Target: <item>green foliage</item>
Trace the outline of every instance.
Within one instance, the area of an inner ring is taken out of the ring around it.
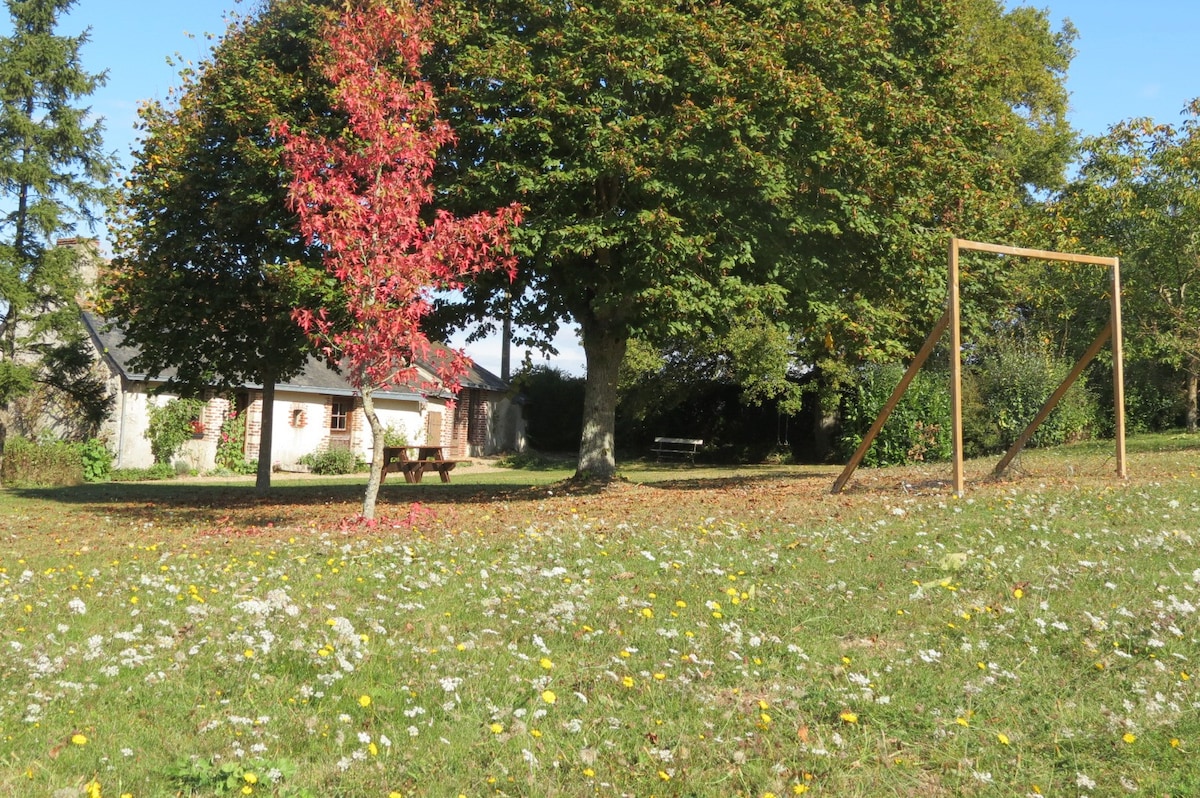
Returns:
[[[952,454],[950,393],[947,372],[922,371],[918,373],[865,456],[862,464],[870,466],[900,465],[923,461],[948,460]],[[857,381],[850,387],[843,399],[841,449],[842,458],[848,460],[859,445],[903,375],[904,367],[895,364],[866,366],[860,370]]]
[[[257,794],[264,790],[282,798],[308,798],[313,794],[306,790],[291,790],[282,783],[295,777],[297,770],[296,764],[287,759],[271,760],[255,760],[243,762],[216,761],[193,758],[177,764],[167,772],[168,777],[190,793],[196,791],[210,791],[218,795]]]
[[[548,452],[565,452],[577,449],[582,425],[582,411],[584,384],[583,378],[573,377],[556,368],[544,366],[536,366],[517,375],[512,382],[525,400],[523,407],[528,442],[533,448]]]
[[[246,474],[255,473],[257,466],[256,461],[248,461],[245,456],[245,440],[246,420],[243,413],[237,413],[230,401],[230,408],[223,419],[216,450],[215,463],[218,468],[236,474]]]
[[[1052,207],[1066,246],[1120,257],[1127,350],[1131,362],[1143,358],[1175,367],[1192,380],[1200,378],[1200,305],[1194,289],[1200,277],[1200,239],[1195,234],[1200,225],[1200,101],[1193,101],[1184,111],[1183,120],[1179,125],[1157,124],[1151,119],[1132,119],[1114,125],[1105,135],[1084,140],[1080,175],[1056,199]],[[1185,402],[1185,419],[1190,430],[1200,425],[1200,412],[1193,390],[1184,391],[1183,377],[1171,391]]]
[[[329,449],[304,455],[297,460],[300,464],[309,466],[313,473],[321,475],[344,475],[359,472],[364,468],[365,464],[351,449]]]
[[[1011,446],[1071,369],[1072,363],[1052,356],[1041,346],[1024,338],[1005,334],[996,337],[984,349],[979,363],[970,369],[970,377],[964,376],[964,452],[970,455],[1004,450]],[[1094,430],[1097,413],[1096,402],[1081,379],[1068,392],[1035,433],[1029,443],[1032,448],[1054,446],[1081,439]]]
[[[151,448],[156,464],[168,464],[186,441],[192,439],[194,432],[193,422],[200,418],[206,404],[202,400],[191,398],[175,398],[162,405],[149,405],[149,421],[145,435],[150,440]]]
[[[1125,391],[1126,429],[1131,434],[1150,432],[1160,432],[1181,426],[1186,414],[1185,397],[1180,389],[1184,379],[1179,370],[1162,363],[1144,359],[1138,359],[1126,364],[1124,385]],[[1102,384],[1106,393],[1098,399],[1098,407],[1111,406],[1111,380],[1105,380]]]
[[[400,426],[390,424],[385,426],[383,430],[384,444],[387,447],[404,447],[409,445],[407,430]]]
[[[527,451],[507,453],[496,462],[500,467],[521,470],[546,471],[573,468],[575,463],[562,457],[554,457],[527,448]]]
[[[174,466],[170,463],[158,463],[148,468],[121,468],[113,469],[110,475],[110,482],[126,482],[157,481],[174,479],[178,475]]]
[[[215,384],[230,386],[252,381],[268,387],[301,371],[309,350],[307,337],[289,316],[293,307],[325,307],[324,297],[333,289],[322,268],[320,248],[305,246],[298,234],[297,217],[286,201],[287,172],[271,124],[286,120],[297,130],[341,130],[343,119],[329,112],[324,82],[314,78],[313,52],[322,46],[315,32],[331,10],[309,0],[278,0],[261,6],[261,15],[236,16],[210,58],[196,67],[186,67],[168,103],[149,101],[139,111],[143,135],[114,217],[114,253],[101,308],[120,322],[129,343],[139,348],[136,367],[152,375],[173,369],[173,381],[192,394]],[[257,485],[270,486],[270,452],[262,453]],[[196,331],[220,329],[224,334],[200,334]],[[274,424],[274,415],[265,415],[264,426]]]
[[[112,453],[104,442],[93,438],[78,445],[78,449],[82,463],[83,477],[86,482],[102,482],[108,480],[112,471],[113,459]]]
[[[6,3],[10,19],[0,40],[0,273],[0,406],[31,390],[35,382],[70,382],[70,375],[56,371],[57,363],[45,356],[61,344],[81,338],[76,297],[82,285],[74,248],[55,246],[57,239],[72,232],[77,221],[96,222],[95,210],[105,201],[112,159],[104,153],[101,122],[92,120],[89,108],[78,104],[104,82],[104,76],[84,72],[79,57],[88,35],[65,36],[54,33],[62,16],[75,5],[74,0],[40,0]],[[24,358],[22,367],[14,367],[18,353]]]
[[[618,359],[631,336],[665,347],[696,329],[724,338],[744,357],[748,395],[794,402],[786,371],[795,362],[888,360],[904,356],[944,303],[945,235],[1010,235],[1025,215],[1026,183],[1052,184],[1066,156],[1064,67],[1070,58],[1070,31],[1053,36],[1046,14],[1006,14],[1000,2],[888,4],[846,2],[663,4],[608,0],[583,6],[523,0],[460,1],[440,5],[441,41],[428,66],[460,143],[446,152],[444,182],[448,202],[470,210],[516,195],[529,210],[513,241],[526,260],[516,286],[497,280],[468,286],[458,318],[512,315],[516,324],[548,336],[564,318],[579,324],[591,367]],[[610,431],[615,381],[606,369],[595,375],[579,469],[603,475]],[[997,296],[1002,270],[982,270],[967,296]],[[735,330],[753,308],[780,308],[780,318]]]
[[[11,436],[6,440],[3,455],[3,465],[0,482],[9,487],[50,487],[78,485],[85,481],[85,470],[79,446],[61,441],[34,442],[18,436]]]

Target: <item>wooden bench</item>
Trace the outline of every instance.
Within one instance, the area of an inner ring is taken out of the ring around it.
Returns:
[[[656,459],[661,461],[663,456],[675,456],[688,459],[690,463],[694,461],[694,457],[703,445],[703,439],[693,439],[669,437],[656,437],[651,451],[656,452]]]
[[[402,473],[407,483],[421,483],[424,473],[436,471],[443,483],[450,483],[449,473],[460,461],[442,459],[441,447],[423,447],[385,447],[382,479],[389,473],[397,472]],[[415,448],[419,451],[417,458],[409,458],[409,448]]]

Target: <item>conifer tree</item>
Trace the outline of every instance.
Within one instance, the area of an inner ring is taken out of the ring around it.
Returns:
[[[113,160],[102,151],[102,126],[80,102],[105,81],[105,75],[88,73],[81,65],[80,51],[88,35],[66,36],[55,33],[61,16],[74,5],[74,0],[6,0],[12,32],[0,39],[0,315],[0,439],[1,447],[11,401],[41,385],[55,386],[78,399],[95,400],[97,384],[80,371],[78,381],[63,371],[65,362],[77,364],[84,340],[75,299],[80,288],[76,249],[55,246],[59,237],[72,234],[76,222],[95,222],[94,210],[103,202]]]

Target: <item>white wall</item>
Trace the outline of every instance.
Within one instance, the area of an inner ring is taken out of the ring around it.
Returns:
[[[328,432],[325,426],[328,422],[326,415],[327,397],[308,393],[291,392],[276,390],[272,420],[274,425],[271,458],[274,465],[296,463],[300,457],[314,452],[322,448]]]

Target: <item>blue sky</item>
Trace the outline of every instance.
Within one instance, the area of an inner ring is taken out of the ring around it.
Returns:
[[[1160,122],[1176,122],[1185,103],[1200,95],[1200,48],[1195,44],[1200,31],[1200,2],[1193,0],[1051,0],[1028,3],[1007,2],[1007,6],[1028,5],[1048,9],[1055,28],[1069,17],[1078,30],[1077,54],[1069,73],[1068,86],[1072,93],[1071,124],[1088,136],[1102,133],[1112,124],[1130,117],[1149,116]],[[127,163],[136,135],[133,129],[138,104],[145,99],[165,99],[177,80],[178,67],[169,66],[166,59],[177,56],[186,61],[200,61],[212,45],[205,35],[222,33],[228,12],[252,10],[256,3],[216,0],[80,0],[59,31],[72,34],[90,26],[92,39],[83,52],[85,67],[92,71],[109,70],[108,84],[92,97],[93,111],[105,118],[108,146]],[[582,372],[582,358],[569,334],[561,342],[562,355],[553,364],[575,373]],[[486,342],[468,348],[484,366],[498,371],[498,345]]]

